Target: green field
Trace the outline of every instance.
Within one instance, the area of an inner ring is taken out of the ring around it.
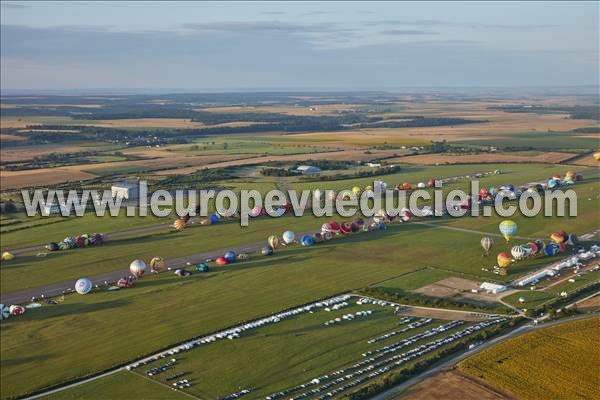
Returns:
[[[97,380],[66,390],[44,397],[44,399],[51,400],[70,400],[99,398],[126,399],[131,397],[133,391],[135,391],[135,395],[146,400],[182,400],[190,398],[175,390],[166,387],[157,383],[152,383],[150,380],[133,373],[122,371],[104,378]]]
[[[459,363],[459,368],[464,372],[483,380],[488,384],[506,391],[523,400],[552,399],[596,399],[600,397],[600,390],[598,384],[598,375],[600,355],[597,339],[600,334],[600,319],[596,317],[567,323],[529,333],[504,342],[467,359]]]
[[[321,309],[289,319],[242,334],[241,338],[233,340],[223,340],[141,366],[134,370],[134,374],[144,375],[147,370],[164,364],[173,356],[178,362],[166,371],[150,379],[168,385],[167,377],[183,372],[193,385],[184,391],[200,398],[220,398],[244,388],[256,388],[250,398],[257,398],[304,383],[317,376],[323,375],[361,360],[361,354],[395,343],[403,339],[436,327],[449,321],[435,320],[419,327],[375,343],[367,344],[368,340],[388,332],[406,327],[406,323],[399,325],[400,317],[393,316],[393,308],[374,305],[355,305],[352,298],[349,306],[337,311],[328,312]],[[352,321],[345,321],[329,327],[323,325],[326,321],[346,314],[369,309],[374,313],[367,317],[357,317]],[[430,337],[406,347],[401,351],[407,351],[429,341],[437,339],[459,329],[464,329],[468,324]],[[80,388],[66,390],[60,398],[69,399],[90,391],[85,385]],[[99,394],[112,397],[114,392],[110,388],[100,389]],[[420,319],[413,317],[412,323]],[[105,381],[113,377],[99,380]]]
[[[466,278],[507,282],[552,260],[545,257],[514,263],[506,277],[481,270],[494,264],[494,257],[482,258],[480,245],[481,231],[497,233],[497,222],[482,218],[426,220],[440,227],[415,224],[390,225],[386,231],[356,234],[307,248],[292,245],[269,258],[252,255],[252,260],[183,279],[167,273],[142,279],[134,288],[117,292],[97,291],[88,296],[68,295],[63,303],[28,311],[24,316],[4,321],[2,327],[1,370],[3,398],[26,393],[99,371],[186,339],[256,317],[337,293],[376,284],[410,290],[450,275],[460,275]],[[3,262],[0,272],[3,293],[44,284],[126,268],[131,260],[159,255],[167,259],[265,240],[268,235],[290,229],[297,232],[317,231],[325,218],[311,217],[302,218],[256,219],[243,229],[234,221],[213,226],[194,226],[176,234],[167,228],[151,233],[139,233],[123,239],[109,241],[102,247],[57,252],[45,258],[23,255],[10,262]],[[131,220],[131,227],[140,227],[138,219],[115,218],[101,224],[104,229],[93,229],[86,217],[66,223],[61,222],[3,234],[11,244],[39,244],[81,232],[119,230],[122,222]],[[571,219],[514,219],[520,223],[521,234],[547,237],[550,232],[561,228],[579,234],[597,228],[597,212],[591,202],[581,204],[579,217]],[[383,178],[387,181],[410,181],[491,170],[490,166],[427,167]],[[507,174],[490,176],[489,183],[523,183],[555,173],[556,166],[500,166]],[[595,196],[599,189],[596,181],[572,186],[586,195]],[[230,383],[215,379],[214,393],[223,393]],[[354,181],[321,182],[326,187],[331,183],[340,187],[352,187]],[[512,244],[504,244],[499,238],[493,252],[509,249]],[[471,232],[451,230],[444,227],[463,227],[475,230]],[[228,365],[215,365],[215,375]],[[314,188],[314,184],[302,182],[296,185]],[[467,181],[454,183],[450,187],[466,185]],[[361,185],[375,178],[367,178]]]

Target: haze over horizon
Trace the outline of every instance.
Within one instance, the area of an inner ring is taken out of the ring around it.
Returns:
[[[597,86],[599,82],[598,20],[599,6],[597,2],[461,3],[296,3],[274,2],[243,3],[129,2],[122,3],[42,2],[32,3],[2,1],[1,34],[1,86],[5,93],[12,90],[108,90],[156,91],[333,90],[393,90],[398,88],[471,87],[540,87]]]

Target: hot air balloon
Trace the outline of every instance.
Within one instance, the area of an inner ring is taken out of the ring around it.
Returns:
[[[181,277],[191,276],[191,272],[186,270],[187,269],[179,268],[175,270],[174,273],[175,274]]]
[[[593,156],[596,161],[600,161],[600,152],[597,152],[593,154]]]
[[[323,236],[321,232],[317,232],[313,234],[313,239],[315,243],[319,243],[323,241],[324,240]]]
[[[487,256],[489,255],[489,251],[492,247],[494,244],[494,239],[488,236],[484,236],[481,240],[481,246],[484,250],[485,252],[485,256]]]
[[[521,260],[525,259],[527,255],[527,251],[521,246],[520,245],[516,245],[511,248],[511,254],[514,260]]]
[[[4,320],[10,317],[10,312],[9,307],[3,304],[0,304],[0,320]]]
[[[314,243],[314,242],[313,238],[309,235],[303,235],[300,240],[302,246],[309,247],[313,245]]]
[[[58,243],[52,242],[51,242],[46,245],[46,250],[50,251],[54,251],[58,250]]]
[[[404,182],[402,185],[402,189],[405,190],[412,190],[412,185],[408,182]]]
[[[550,243],[544,247],[544,254],[547,256],[553,256],[559,253],[560,252],[560,248],[559,244],[555,243]]]
[[[507,252],[502,252],[498,254],[497,259],[498,266],[501,268],[505,268],[509,266],[512,262],[512,258],[510,254]]]
[[[230,250],[231,251],[227,251],[223,256],[228,263],[232,263],[236,261],[236,254],[234,251]]]
[[[92,288],[92,283],[89,279],[85,278],[82,278],[77,280],[75,285],[75,289],[78,294],[84,295],[90,292]]]
[[[324,240],[327,241],[331,240],[333,236],[332,236],[331,232],[323,232],[322,235]]]
[[[404,208],[401,210],[400,217],[403,222],[408,222],[412,217],[410,210]]]
[[[7,252],[2,253],[1,260],[4,261],[8,261],[13,260],[15,256],[11,253],[7,251]]]
[[[294,232],[288,230],[283,233],[282,238],[285,244],[289,244],[293,243],[295,239],[295,235]]]
[[[261,254],[265,256],[268,256],[273,254],[273,248],[267,245],[268,246],[264,246],[261,250]]]
[[[575,246],[579,244],[579,240],[576,234],[571,234],[567,236],[569,237],[568,238],[566,242],[568,245]]]
[[[18,305],[12,305],[9,307],[9,311],[11,316],[16,316],[21,315],[26,311],[25,307]]]
[[[313,197],[315,201],[321,201],[323,197],[323,192],[319,189],[317,189],[313,191]]]
[[[143,260],[137,259],[133,261],[132,261],[130,265],[130,271],[135,278],[140,278],[144,275],[147,270],[148,269],[146,264]]]
[[[98,246],[103,244],[105,239],[104,235],[100,233],[93,233],[89,235],[90,239],[90,243],[94,246]]]
[[[556,243],[562,243],[568,240],[568,235],[563,231],[558,231],[551,234],[550,237],[551,240]]]
[[[349,234],[352,232],[351,223],[347,222],[343,222],[345,223],[340,224],[340,232],[345,235]]]
[[[508,220],[503,220],[499,225],[499,229],[502,235],[503,235],[507,242],[516,234],[518,230],[518,226],[517,225],[514,221]]]
[[[218,214],[214,213],[210,215],[209,219],[212,225],[217,224],[218,224],[220,220]]]
[[[558,187],[560,183],[560,180],[554,179],[550,179],[549,181],[548,179],[547,186],[550,190],[551,189]]]
[[[185,229],[187,224],[186,223],[183,219],[179,218],[174,222],[173,226],[176,230],[181,231]]]
[[[356,186],[355,185],[352,189],[353,194],[358,197],[359,197],[362,191],[360,187]]]
[[[165,262],[163,258],[157,256],[157,257],[152,258],[149,264],[152,272],[157,273],[165,269]]]
[[[220,256],[215,259],[216,264],[220,266],[224,266],[228,264],[228,263],[227,259],[223,256]]]
[[[432,187],[436,186],[435,185],[435,179],[431,178],[427,181],[427,186]]]
[[[278,247],[279,243],[279,237],[275,235],[270,235],[272,236],[269,236],[267,241],[270,247],[274,249],[275,249]]]
[[[122,288],[130,288],[133,286],[134,282],[132,278],[128,277],[121,277],[117,282],[117,287]]]
[[[198,263],[196,267],[196,271],[201,272],[207,272],[209,271],[209,267],[207,263]]]

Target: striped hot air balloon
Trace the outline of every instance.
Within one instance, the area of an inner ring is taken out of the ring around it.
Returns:
[[[485,252],[485,256],[488,256],[490,250],[494,244],[494,241],[492,237],[488,236],[484,236],[481,240],[481,247],[483,248]]]
[[[518,226],[514,221],[510,220],[503,220],[499,225],[499,230],[500,232],[506,240],[508,242],[510,239],[512,237],[516,234],[518,230]]]
[[[528,254],[528,253],[524,247],[519,245],[518,245],[511,247],[511,254],[513,258],[514,259],[518,261],[518,260],[522,260],[526,258]]]
[[[187,225],[186,221],[183,219],[179,218],[174,222],[173,226],[177,231],[181,231],[185,229]]]

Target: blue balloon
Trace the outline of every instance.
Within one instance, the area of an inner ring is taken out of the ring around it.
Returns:
[[[233,251],[227,251],[224,255],[224,257],[227,261],[228,263],[232,263],[236,261],[236,253]]]
[[[545,255],[548,256],[553,256],[559,253],[560,249],[560,246],[556,243],[551,243],[547,244],[544,250]]]
[[[558,186],[560,182],[558,180],[554,179],[550,179],[547,184],[548,188],[552,189]]]
[[[219,223],[219,216],[216,214],[212,214],[209,218],[211,222],[211,224],[215,224]]]
[[[314,240],[313,239],[310,235],[306,235],[302,236],[300,241],[303,246],[309,247],[313,245],[314,244]]]

